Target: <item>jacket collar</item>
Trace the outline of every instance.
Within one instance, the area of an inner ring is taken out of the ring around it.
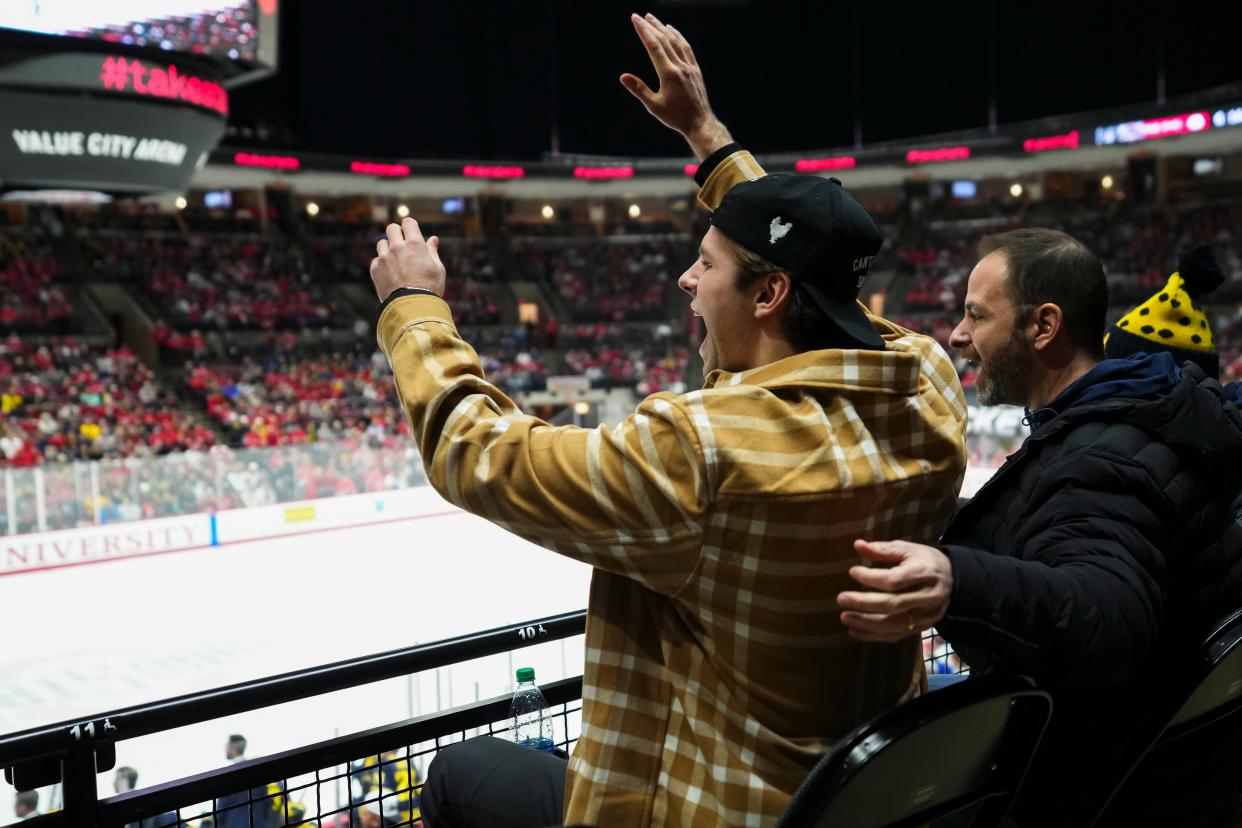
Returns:
[[[1045,406],[1035,410],[1026,409],[1024,421],[1034,433],[1058,416],[1078,406],[1124,399],[1132,403],[1158,399],[1172,393],[1179,385],[1181,373],[1172,356],[1165,351],[1152,354],[1138,353],[1122,358],[1103,360],[1064,390]]]
[[[769,388],[792,387],[858,391],[903,396],[917,394],[924,361],[940,347],[930,338],[914,334],[878,317],[870,317],[886,344],[884,350],[846,349],[829,349],[804,352],[755,368],[739,372],[715,370],[705,378],[704,389],[746,385]]]

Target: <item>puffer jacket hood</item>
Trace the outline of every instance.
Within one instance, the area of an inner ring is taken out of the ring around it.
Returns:
[[[1213,456],[1220,461],[1242,462],[1242,416],[1238,406],[1242,399],[1242,389],[1232,384],[1228,391],[1213,379],[1207,377],[1198,365],[1187,362],[1179,370],[1168,353],[1150,355],[1138,354],[1126,359],[1106,360],[1063,392],[1049,406],[1030,413],[1032,437],[1044,437],[1085,420],[1104,419],[1130,423],[1170,446],[1203,457]]]

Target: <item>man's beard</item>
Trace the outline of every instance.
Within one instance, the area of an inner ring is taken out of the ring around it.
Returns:
[[[980,361],[980,371],[976,384],[976,391],[979,403],[986,406],[1002,404],[1021,405],[1025,403],[1026,389],[1036,365],[1035,355],[1029,345],[1024,341],[1020,330],[1015,328],[1002,346],[988,358],[987,362]]]

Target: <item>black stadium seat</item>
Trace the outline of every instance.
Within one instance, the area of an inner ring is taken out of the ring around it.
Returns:
[[[1242,709],[1242,616],[1241,608],[1214,625],[1201,650],[1201,670],[1192,691],[1169,722],[1167,729],[1160,739],[1161,743],[1172,741],[1215,722]]]
[[[795,794],[777,826],[781,828],[809,828],[813,826],[848,826],[852,828],[890,828],[919,825],[978,803],[972,825],[982,828],[1001,824],[1011,805],[1052,712],[1051,699],[1028,679],[1017,676],[977,677],[916,698],[855,729],[818,763]]]
[[[1087,804],[1076,813],[1069,825],[1073,828],[1089,828],[1099,822],[1109,805],[1127,785],[1136,787],[1150,782],[1143,776],[1143,759],[1166,749],[1224,758],[1234,756],[1242,747],[1242,608],[1210,626],[1201,645],[1187,662],[1173,667],[1184,680],[1179,690],[1170,697],[1147,725],[1135,731],[1135,738],[1112,767],[1106,769]],[[1129,821],[1129,817],[1109,813],[1107,822],[1111,825],[1118,820]],[[1176,784],[1175,780],[1156,780],[1154,784]]]

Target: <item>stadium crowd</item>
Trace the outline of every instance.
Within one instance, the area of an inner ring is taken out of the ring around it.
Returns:
[[[305,254],[297,244],[236,231],[224,220],[179,237],[168,230],[168,215],[142,211],[126,217],[105,210],[84,223],[78,241],[99,275],[120,279],[151,299],[161,313],[151,334],[162,354],[177,361],[190,358],[181,381],[232,447],[246,448],[352,439],[383,447],[405,435],[405,422],[392,411],[386,360],[358,343],[344,351],[307,353],[306,331],[345,326],[347,318],[327,291],[332,280],[354,279],[373,250],[373,231],[347,224],[323,224]],[[639,237],[619,240],[526,239],[514,243],[518,272],[505,274],[480,240],[449,240],[441,250],[448,269],[462,277],[449,285],[448,300],[465,337],[480,351],[488,377],[513,395],[542,390],[552,373],[585,375],[594,387],[630,387],[640,394],[683,389],[691,352],[668,318],[667,289],[691,252],[687,240]],[[206,448],[222,438],[203,424],[129,352],[101,353],[73,341],[35,346],[10,338],[4,349],[7,417],[0,465],[20,466]],[[1229,202],[1178,209],[1073,208],[1060,218],[1059,225],[1103,252],[1115,306],[1154,290],[1181,246],[1194,241],[1210,241],[1230,278],[1210,299],[1225,381],[1242,379],[1242,350],[1236,346],[1242,320],[1229,302],[1242,294],[1242,257],[1231,233],[1242,207]],[[999,208],[963,221],[936,221],[919,242],[894,249],[899,295],[889,298],[894,322],[931,335],[948,349],[980,237],[1020,224],[1024,217]],[[60,266],[45,236],[23,227],[0,232],[0,329],[54,331],[72,318],[73,308],[57,282]],[[501,325],[497,297],[512,274],[548,283],[571,316],[563,328],[551,314],[540,325]],[[267,331],[266,345],[239,347],[227,338],[232,331]],[[977,373],[960,356],[956,361],[963,384],[971,389]],[[65,378],[92,389],[76,396],[59,384]],[[59,354],[72,354],[79,372],[71,375]]]
[[[152,298],[171,327],[183,331],[205,330],[294,329],[345,324],[346,319],[323,283],[312,277],[306,255],[285,239],[194,232],[180,235],[89,234],[82,237],[82,245],[99,274],[135,283]]]
[[[1083,242],[1101,257],[1109,278],[1110,304],[1119,308],[1139,301],[1164,283],[1180,252],[1199,242],[1210,245],[1227,275],[1226,282],[1213,294],[1213,301],[1233,303],[1242,297],[1242,250],[1234,233],[1242,218],[1242,205],[1229,202],[1173,207],[1151,207],[1133,208],[1117,205],[1088,209],[1079,205],[1062,214],[1050,213],[1040,217],[1039,225],[1058,228]],[[908,310],[941,310],[954,314],[960,313],[960,300],[964,292],[964,281],[975,261],[975,251],[980,237],[1025,226],[1026,222],[999,216],[982,226],[977,222],[943,224],[932,230],[927,244],[897,251],[902,270],[911,274],[916,283],[905,298]]]
[[[127,349],[96,348],[70,338],[35,346],[12,334],[0,344],[0,402],[4,415],[4,434],[0,441],[0,465],[27,467],[44,461],[53,463],[163,454],[174,451],[207,448],[216,442],[216,435],[181,406],[174,393],[159,384],[152,370]]]
[[[635,389],[641,397],[664,390],[682,394],[686,389],[685,377],[690,360],[690,349],[683,346],[673,347],[651,342],[627,345],[578,348],[565,352],[565,360],[572,373],[586,377],[593,388],[629,387]]]
[[[573,322],[603,321],[607,322],[656,321],[667,318],[667,299],[669,287],[692,259],[690,244],[686,241],[642,239],[627,241],[526,241],[516,246],[516,255],[522,271],[528,279],[550,283],[567,308]]]
[[[446,265],[461,275],[461,280],[448,288],[445,298],[449,301],[455,322],[460,325],[492,325],[501,322],[499,307],[495,295],[495,285],[503,280],[481,240],[448,237],[440,249],[440,254]],[[325,263],[327,272],[340,281],[356,281],[360,273],[364,274],[375,251],[376,229],[372,224],[361,226],[339,222],[318,224],[306,230],[311,237],[311,248]],[[427,233],[437,232],[435,226],[427,226]]]
[[[308,348],[308,331],[347,326],[348,320],[328,291],[332,280],[354,279],[373,253],[374,229],[341,223],[317,225],[306,250],[286,239],[258,235],[227,219],[198,219],[189,234],[176,233],[186,217],[148,211],[101,211],[82,216],[77,239],[98,275],[123,280],[160,311],[151,335],[163,355],[176,363],[189,358],[181,378],[190,401],[161,385],[133,353],[64,340],[29,342],[11,335],[0,350],[0,380],[4,385],[0,466],[17,467],[206,450],[219,443],[237,449],[336,442],[382,449],[402,444],[408,428],[391,404],[391,379],[386,359],[365,344],[369,325],[351,346],[328,343]],[[481,240],[448,240],[441,250],[448,269],[461,277],[450,283],[447,298],[464,335],[481,355],[488,378],[513,395],[543,390],[551,373],[585,375],[594,388],[631,387],[641,396],[661,390],[684,390],[691,349],[668,317],[667,289],[691,254],[689,241],[641,236],[618,239],[529,238],[514,242],[517,270],[505,272]],[[1228,202],[1177,208],[1070,207],[1039,219],[1061,227],[1102,253],[1116,312],[1162,284],[1178,250],[1194,241],[1211,242],[1228,278],[1206,302],[1220,351],[1222,381],[1242,380],[1242,318],[1233,304],[1242,294],[1242,256],[1231,231],[1242,217],[1242,205]],[[928,333],[948,349],[980,237],[1019,225],[1028,217],[1008,204],[933,223],[918,243],[893,248],[899,294],[890,298],[890,317],[905,327]],[[74,311],[60,282],[61,265],[43,231],[10,226],[0,233],[0,330],[46,334],[69,328]],[[549,285],[568,313],[563,328],[551,314],[540,324],[500,324],[499,298],[515,275]],[[1012,445],[974,440],[971,461],[994,466]],[[240,345],[228,338],[232,331],[266,331],[263,345]],[[972,389],[978,372],[958,356],[956,362],[963,385]],[[377,483],[337,479],[327,488],[363,490]],[[147,500],[143,513],[163,514],[177,506]]]
[[[261,361],[245,356],[239,364],[225,366],[200,363],[187,367],[186,385],[230,437],[233,444],[251,448],[328,441],[349,438],[360,440],[375,448],[396,448],[399,438],[408,434],[404,419],[391,403],[391,379],[383,356],[334,354],[328,357],[302,359],[284,353],[273,353]]]
[[[0,332],[34,333],[42,335],[67,333],[73,313],[73,308],[64,290],[56,281],[60,273],[60,263],[52,253],[49,243],[41,234],[14,229],[0,231]]]

